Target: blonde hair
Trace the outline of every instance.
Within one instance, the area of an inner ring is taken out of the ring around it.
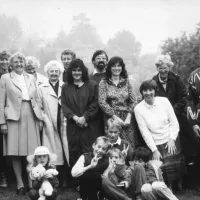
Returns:
[[[37,68],[40,68],[40,64],[39,60],[32,56],[27,56],[26,59],[26,65],[33,65]]]
[[[17,52],[12,55],[11,56],[9,59],[9,63],[12,68],[13,62],[13,60],[16,58],[22,59],[25,63],[26,65],[26,60],[24,54],[22,54],[21,52]]]
[[[170,67],[171,67],[175,64],[171,61],[171,59],[170,55],[161,55],[157,56],[157,57],[155,61],[156,68],[157,67],[160,65],[165,64],[169,66]]]
[[[107,126],[108,130],[113,127],[117,127],[119,130],[119,132],[122,128],[122,127],[118,121],[114,120],[112,118],[108,119],[107,124]]]

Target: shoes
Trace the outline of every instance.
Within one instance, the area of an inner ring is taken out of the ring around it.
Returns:
[[[7,178],[6,174],[7,173],[3,172],[1,173],[0,174],[0,187],[4,188],[7,187],[8,187]]]
[[[24,196],[26,194],[25,191],[24,187],[20,187],[22,188],[16,189],[16,196]]]

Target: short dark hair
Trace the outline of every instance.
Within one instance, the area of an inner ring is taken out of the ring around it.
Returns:
[[[125,64],[122,58],[117,56],[114,56],[116,57],[112,57],[109,61],[106,69],[106,80],[109,80],[110,79],[112,75],[111,71],[111,67],[115,65],[117,63],[121,64],[119,65],[122,66],[122,71],[120,75],[121,77],[126,79],[127,78],[128,78],[127,72],[125,66]]]
[[[65,55],[71,55],[73,60],[76,59],[76,55],[75,52],[71,51],[73,50],[67,49],[65,50],[61,53],[61,59],[62,61],[62,56]]]
[[[140,89],[141,96],[143,92],[144,91],[148,89],[150,89],[153,90],[151,89],[155,90],[156,93],[157,90],[157,84],[153,79],[150,79],[143,81],[141,85],[139,91]]]
[[[81,67],[80,68],[82,72],[82,81],[85,82],[89,80],[88,69],[84,64],[82,60],[80,59],[74,59],[76,60],[72,60],[70,63],[69,67],[67,71],[67,75],[68,79],[67,79],[69,84],[72,84],[74,80],[72,76],[72,70],[75,68]]]
[[[142,159],[146,164],[150,159],[151,161],[152,156],[152,152],[148,149],[144,147],[139,147],[134,151],[133,156],[133,160],[135,159],[139,160],[137,159]]]
[[[6,58],[7,59],[9,59],[11,55],[8,51],[4,50],[0,52],[0,60],[2,60]]]
[[[101,50],[96,50],[93,55],[92,57],[92,61],[93,63],[95,59],[98,55],[105,54],[105,55],[108,62],[108,57],[105,51]]]

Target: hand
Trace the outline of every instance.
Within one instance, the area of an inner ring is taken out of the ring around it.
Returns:
[[[1,126],[1,130],[2,134],[7,134],[8,132],[7,124],[2,124]]]
[[[124,143],[122,153],[124,157],[127,157],[127,153],[129,149],[129,143],[126,148],[126,145]]]
[[[163,157],[162,156],[158,150],[155,150],[153,153],[152,161],[153,160],[159,160]]]
[[[79,117],[75,115],[72,117],[75,122],[77,123],[77,121],[79,118]]]
[[[126,181],[121,181],[120,183],[125,185],[125,189],[129,188],[128,187],[128,182]]]
[[[79,117],[77,121],[77,124],[81,126],[82,128],[86,122],[85,117],[83,116],[81,117]]]
[[[168,153],[171,154],[175,154],[176,150],[175,140],[174,142],[174,140],[170,138],[168,142],[167,143],[166,147],[164,148],[168,148]]]
[[[126,127],[130,125],[131,123],[131,114],[129,113],[126,118],[124,122],[124,126],[126,126]]]
[[[196,138],[200,139],[200,127],[197,125],[195,125],[192,127],[195,134]]]
[[[97,153],[91,161],[91,165],[90,163],[91,168],[95,168],[97,166],[98,162],[99,159],[103,157],[97,157]]]
[[[124,121],[122,119],[115,115],[113,115],[113,119],[117,121],[121,126],[124,126]]]
[[[48,179],[49,178],[53,178],[53,175],[51,174],[46,174],[42,177]]]

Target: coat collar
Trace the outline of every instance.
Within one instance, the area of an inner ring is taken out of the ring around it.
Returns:
[[[49,82],[50,81],[47,81],[40,86],[40,87],[44,87],[48,88],[49,94],[57,98],[60,98],[61,96],[62,84],[63,86],[64,82],[60,80],[59,81],[58,96],[56,94]]]
[[[168,79],[167,82],[170,80],[176,80],[176,74],[172,73],[174,72],[169,71],[168,75]],[[159,82],[159,72],[156,76],[155,75],[153,79],[157,82]]]
[[[10,77],[12,78],[12,82],[21,90],[21,89],[18,82],[18,78],[17,74],[13,71],[11,72],[10,73]],[[33,76],[25,72],[23,72],[23,77],[24,75],[25,82],[27,86],[27,88],[29,88],[31,81],[31,76]]]

